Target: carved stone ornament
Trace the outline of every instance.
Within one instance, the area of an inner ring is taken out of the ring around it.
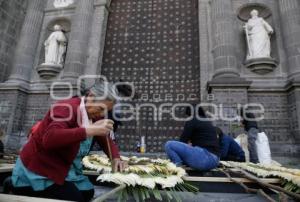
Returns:
[[[55,8],[64,8],[69,6],[73,4],[74,2],[74,0],[55,0],[53,4]]]

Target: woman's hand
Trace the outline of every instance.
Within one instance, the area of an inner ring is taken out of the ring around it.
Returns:
[[[118,158],[114,158],[116,159],[113,159],[112,164],[112,171],[115,172],[122,172],[128,167],[127,163]]]
[[[102,119],[104,120],[100,120],[92,124],[88,127],[87,126],[86,131],[87,137],[100,136],[105,136],[109,134],[113,129],[114,122],[112,120],[108,119]]]

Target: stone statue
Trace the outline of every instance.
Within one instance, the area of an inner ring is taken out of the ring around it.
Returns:
[[[246,33],[247,43],[248,49],[247,60],[259,58],[271,58],[271,48],[270,35],[274,32],[271,26],[262,18],[258,16],[259,12],[256,10],[252,10],[250,14],[251,14],[251,17],[245,25],[244,28]]]
[[[67,39],[63,32],[62,31],[62,27],[59,25],[55,25],[54,28],[54,32],[52,32],[44,44],[45,46],[45,64],[62,65],[63,65],[65,55],[66,51],[67,43]]]

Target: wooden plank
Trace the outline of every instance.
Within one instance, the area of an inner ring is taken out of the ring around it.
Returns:
[[[15,164],[0,164],[0,173],[11,172],[12,172],[13,169]]]
[[[117,194],[117,192],[118,192],[126,188],[126,185],[122,184],[123,185],[120,185],[107,193],[102,195],[102,196],[99,197],[92,201],[95,202],[103,202],[110,198],[111,197]]]
[[[66,202],[68,201],[59,200],[49,199],[39,198],[23,196],[10,195],[6,194],[0,194],[0,202]]]
[[[184,176],[183,179],[187,181],[204,182],[221,182],[234,183],[226,177],[198,177],[188,176]],[[277,184],[281,182],[280,179],[276,178],[261,178],[264,182],[268,183],[272,183]],[[97,176],[100,174],[95,171],[91,171],[85,170],[82,172],[86,175]],[[245,178],[233,178],[240,181],[244,183],[256,183]]]
[[[199,177],[185,176],[184,175],[183,180],[187,181],[200,182],[218,182],[235,183],[226,177]],[[261,178],[262,181],[266,183],[279,184],[281,182],[280,179],[276,178],[264,178],[266,179]],[[244,183],[257,183],[245,178],[232,178],[234,179]]]
[[[83,170],[83,174],[86,175],[96,176],[100,175],[97,171]]]
[[[187,171],[199,171],[190,167],[182,166],[184,167],[181,167]],[[209,171],[210,172],[220,172],[220,168],[216,168]],[[239,169],[231,168],[231,170],[237,171]],[[199,172],[201,172],[200,170]]]

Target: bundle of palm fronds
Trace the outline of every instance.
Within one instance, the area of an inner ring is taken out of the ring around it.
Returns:
[[[222,160],[221,164],[227,167],[231,167],[243,169],[252,173],[260,177],[277,177],[281,179],[282,179],[282,184],[284,188],[288,191],[290,191],[296,193],[300,193],[300,170],[298,169],[285,168],[285,167],[277,165],[271,165],[257,164],[249,163],[229,162],[223,162]]]
[[[124,173],[111,173],[111,162],[106,156],[93,154],[83,158],[83,165],[89,169],[98,171],[100,174],[97,180],[101,182],[109,182],[120,185],[126,185],[126,188],[119,192],[119,200],[126,201],[129,195],[133,196],[136,201],[143,201],[151,197],[151,195],[158,200],[162,200],[163,198],[161,193],[169,200],[181,201],[177,191],[186,191],[195,193],[199,191],[197,188],[187,183],[182,179],[186,174],[185,170],[179,167],[167,160],[161,159],[139,158],[134,156],[129,158],[122,156],[121,159],[129,164]]]

